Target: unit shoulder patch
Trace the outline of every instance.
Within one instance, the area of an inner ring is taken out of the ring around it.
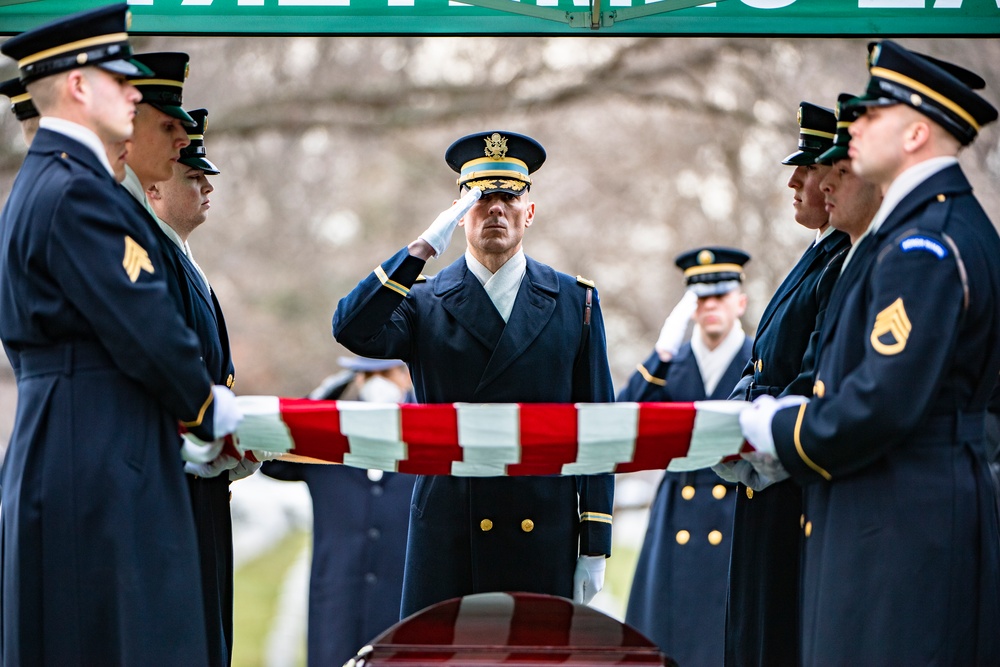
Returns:
[[[576,276],[576,281],[580,284],[584,286],[592,288],[596,288],[595,282],[589,279],[583,277],[579,275]]]
[[[902,252],[925,251],[934,255],[939,259],[943,259],[949,254],[947,249],[940,243],[936,240],[925,236],[920,235],[907,237],[900,242],[899,247]]]
[[[870,342],[874,350],[880,354],[890,356],[901,353],[905,349],[912,325],[906,313],[902,298],[900,297],[880,312],[876,317],[870,337]]]

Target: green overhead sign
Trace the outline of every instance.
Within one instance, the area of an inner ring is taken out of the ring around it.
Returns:
[[[700,0],[568,0],[386,0],[132,0],[134,34],[272,35],[276,34],[353,35],[640,35],[935,36],[1000,36],[1000,0],[723,0],[706,4]],[[0,34],[13,34],[65,14],[107,3],[97,0],[0,0]]]

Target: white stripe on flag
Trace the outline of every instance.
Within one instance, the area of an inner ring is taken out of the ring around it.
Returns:
[[[463,461],[452,462],[452,474],[462,476],[502,476],[506,474],[506,465],[520,463],[520,431],[519,406],[515,404],[455,404],[456,409],[459,445],[463,448]]]
[[[399,405],[386,403],[370,403],[359,401],[338,401],[337,408],[339,413],[341,433],[349,439],[350,451],[344,455],[344,464],[353,467],[394,471],[398,469],[398,462],[408,457],[406,445],[401,439],[401,421]]]
[[[248,396],[237,396],[237,404],[244,416],[238,428],[238,448],[243,452],[250,449],[284,453],[293,450],[294,444],[289,429],[281,419],[279,398],[275,396]]]
[[[680,472],[706,468],[719,463],[722,458],[739,453],[744,440],[740,426],[738,416],[750,403],[743,401],[723,401],[703,401],[694,403],[696,412],[688,456],[671,460],[666,470],[673,472]]]
[[[562,468],[562,474],[592,474],[612,471],[617,463],[631,461],[634,455],[638,424],[639,404],[627,403],[585,404],[576,404],[578,425],[578,450],[576,463],[565,464]]]

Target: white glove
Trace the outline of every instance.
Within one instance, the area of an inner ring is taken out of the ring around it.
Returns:
[[[448,209],[439,214],[433,222],[418,238],[422,239],[434,248],[436,258],[447,249],[457,224],[482,195],[482,189],[475,187],[457,201]]]
[[[253,461],[246,456],[238,461],[234,468],[229,469],[229,480],[232,482],[248,477],[256,472],[261,466],[261,461]]]
[[[580,555],[574,573],[574,602],[587,605],[603,587],[605,577],[606,563],[605,555],[592,556]]]
[[[219,456],[224,446],[224,439],[220,438],[212,441],[206,442],[189,433],[184,433],[181,451],[181,456],[184,461],[197,464],[209,463]]]
[[[782,409],[807,403],[809,399],[803,396],[791,395],[777,399],[768,395],[763,395],[754,401],[749,408],[742,411],[739,416],[741,429],[746,440],[754,447],[755,451],[740,455],[752,468],[752,472],[737,464],[737,474],[743,475],[740,480],[755,490],[761,490],[774,483],[789,477],[776,455],[771,426],[775,413]]]
[[[696,294],[690,290],[685,292],[682,298],[666,318],[654,347],[661,361],[667,362],[676,355],[684,341],[689,323],[697,308],[698,298]]]
[[[184,468],[186,473],[199,477],[206,478],[216,477],[225,471],[234,468],[240,461],[227,453],[222,453],[210,462],[200,463],[187,462]]]
[[[243,418],[243,414],[238,405],[235,394],[227,387],[220,385],[214,385],[212,389],[214,408],[213,435],[217,440],[234,432]]]
[[[745,460],[721,463],[711,467],[722,479],[734,483],[742,483],[755,491],[761,491],[778,481],[788,478],[788,474],[783,468],[778,460],[766,454],[770,462],[767,470],[771,475],[758,471],[747,457],[751,456],[756,453],[743,454]]]

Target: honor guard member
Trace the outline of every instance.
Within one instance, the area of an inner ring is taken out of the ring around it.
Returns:
[[[727,581],[736,484],[722,480],[710,469],[672,473],[668,468],[657,490],[633,581],[625,620],[655,642],[681,665],[722,665]],[[752,341],[745,335],[739,318],[745,313],[746,297],[742,290],[743,268],[750,256],[741,250],[717,247],[693,249],[677,257],[675,263],[683,272],[688,291],[666,320],[653,353],[635,372],[617,400],[643,402],[682,402],[726,399],[737,382],[750,353]],[[696,322],[690,342],[683,342],[691,317]]]
[[[10,97],[11,111],[19,122],[25,143],[29,147],[38,128],[39,118],[38,112],[31,100],[31,96],[18,77],[0,83],[0,94]]]
[[[850,127],[857,116],[858,108],[847,105],[856,95],[843,93],[838,96],[837,113],[837,131],[834,145],[817,158],[817,162],[832,167],[820,183],[831,226],[847,234],[852,244],[856,243],[867,230],[882,201],[881,188],[874,183],[864,180],[854,173],[849,153],[850,137]]]
[[[313,543],[309,595],[308,647],[307,664],[311,667],[345,664],[362,647],[398,621],[401,597],[410,501],[415,477],[411,475],[337,465],[306,464],[283,461],[266,461],[260,470],[268,476],[287,481],[304,481],[308,486],[313,505]],[[390,403],[412,402],[410,377],[405,365],[401,360],[342,357],[339,364],[348,371],[330,377],[308,397],[317,400],[356,400]]]
[[[189,145],[181,149],[179,160],[173,164],[173,174],[169,180],[155,183],[147,190],[146,195],[162,231],[170,240],[169,248],[183,272],[179,282],[186,287],[185,319],[198,335],[203,360],[214,382],[233,388],[234,368],[225,320],[218,298],[192,254],[188,240],[192,232],[205,222],[210,204],[209,196],[215,189],[207,178],[221,172],[207,157],[204,138],[208,113],[206,109],[194,109],[189,114],[197,124],[188,130]],[[229,485],[231,480],[252,473],[258,465],[223,454],[216,461],[200,464],[188,463],[186,476],[193,506],[202,568],[202,584],[209,642],[209,666],[223,666],[231,663],[233,635],[233,543]]]
[[[883,188],[884,200],[868,230],[847,259],[821,330],[813,399],[794,407],[765,396],[740,416],[744,434],[757,450],[750,459],[763,475],[775,476],[782,470],[805,489],[801,664],[828,664],[832,657],[845,664],[999,664],[998,513],[983,451],[985,411],[1000,368],[1000,238],[975,197],[955,157],[998,112],[973,89],[983,87],[983,79],[965,70],[944,68],[887,40],[870,47],[868,91],[850,104],[862,110],[850,129],[853,172]]]
[[[793,202],[796,223],[816,232],[816,237],[775,292],[763,312],[755,336],[751,357],[731,398],[748,401],[762,395],[811,394],[813,361],[809,348],[816,335],[849,244],[848,235],[832,227],[820,184],[831,168],[816,163],[817,157],[832,146],[836,132],[836,117],[833,110],[803,101],[798,109],[798,149],[781,162],[794,168],[787,185],[794,191]],[[794,663],[798,651],[787,625],[764,625],[765,619],[782,619],[791,625],[797,620],[800,540],[801,490],[793,483],[778,484],[765,489],[745,475],[755,473],[746,461],[713,467],[723,478],[740,482],[736,495],[725,641],[727,665],[781,665]]]
[[[377,358],[400,358],[408,363],[418,403],[610,402],[613,396],[600,303],[592,282],[570,277],[525,256],[521,240],[534,219],[535,204],[529,200],[531,176],[545,160],[544,148],[528,136],[499,131],[473,134],[459,139],[446,151],[446,163],[457,172],[462,197],[411,244],[380,265],[339,303],[332,322],[336,340],[357,354]],[[497,591],[525,591],[552,594],[587,602],[603,585],[605,558],[610,554],[613,483],[612,475],[548,477],[452,477],[446,467],[440,475],[418,477],[412,501],[402,604],[403,617],[442,600],[474,593]],[[445,251],[456,225],[466,228],[466,254],[425,282],[417,279],[427,260]]]
[[[18,375],[17,417],[2,472],[2,664],[10,665],[142,664],[147,665],[203,664],[207,651],[203,610],[191,600],[200,580],[195,530],[182,466],[179,424],[208,444],[234,430],[241,416],[231,391],[214,385],[202,363],[197,338],[183,321],[164,281],[166,262],[149,227],[113,178],[103,144],[128,138],[139,94],[126,78],[143,72],[130,58],[125,3],[74,14],[18,35],[0,46],[0,51],[18,61],[20,76],[41,115],[40,125],[0,218],[0,337]],[[200,450],[210,452],[220,445],[204,444]]]

